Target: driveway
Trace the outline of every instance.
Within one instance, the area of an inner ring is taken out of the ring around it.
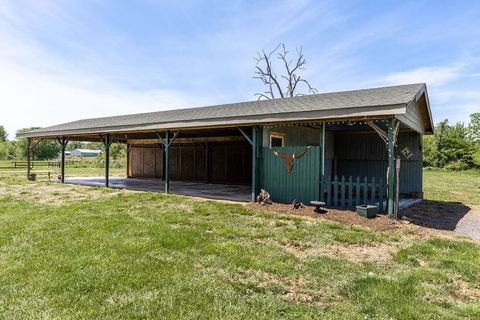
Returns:
[[[480,206],[471,206],[470,211],[464,215],[462,219],[458,221],[456,228],[454,230],[455,232],[460,234],[469,236],[476,240],[480,240]]]
[[[480,206],[467,205],[457,202],[435,201],[429,200],[425,200],[403,210],[402,211],[402,215],[408,220],[417,225],[424,227],[440,230],[445,230],[452,231],[458,234],[467,236],[480,241]]]

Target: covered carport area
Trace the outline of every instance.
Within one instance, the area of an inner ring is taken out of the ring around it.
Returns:
[[[223,185],[202,183],[197,182],[177,181],[170,181],[170,193],[173,194],[198,197],[209,199],[215,199],[235,201],[246,202],[250,201],[251,193],[250,186],[234,185]],[[109,182],[109,188],[140,191],[159,192],[164,192],[164,182],[160,180],[150,179],[142,179],[118,177],[110,177]],[[101,187],[104,186],[105,177],[71,177],[65,179],[65,183],[70,184]]]
[[[64,183],[107,187],[123,189],[171,193],[175,194],[236,201],[251,201],[254,194],[256,180],[252,173],[253,153],[253,135],[256,131],[252,126],[238,127],[210,128],[177,130],[121,131],[105,133],[99,132],[84,134],[74,134],[50,137],[46,136],[28,138],[28,161],[37,142],[43,139],[56,139],[61,145],[59,182]],[[83,177],[65,176],[65,151],[70,141],[100,142],[104,145],[105,172],[104,176]],[[127,165],[124,177],[110,177],[110,148],[113,143],[120,144],[124,149],[127,156]],[[28,169],[27,175],[30,176],[30,165]]]

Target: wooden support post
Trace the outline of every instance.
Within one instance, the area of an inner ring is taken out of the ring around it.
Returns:
[[[388,119],[388,128],[387,143],[388,165],[388,218],[394,218],[394,205],[395,201],[394,190],[395,165],[394,150],[394,138],[395,118]]]
[[[57,139],[61,146],[61,152],[60,171],[60,175],[61,183],[64,183],[65,181],[65,153],[66,147],[69,141],[70,140],[63,136],[61,137],[57,137]]]
[[[105,150],[105,187],[109,188],[109,174],[110,158],[109,153],[110,147],[114,139],[114,137],[113,137],[108,134],[104,136],[100,135],[100,138],[104,146]]]
[[[257,175],[258,167],[257,155],[258,151],[258,127],[253,125],[252,130],[252,137],[251,141],[252,147],[252,189],[251,198],[252,202],[255,202],[256,198],[256,194],[258,185],[258,173]]]
[[[163,145],[164,147],[164,156],[165,154],[164,163],[164,173],[165,189],[165,193],[169,193],[170,182],[169,179],[169,148],[171,144],[179,134],[179,131],[174,132],[174,136],[170,139],[170,132],[168,131],[167,130],[166,135],[163,139],[159,132],[155,132],[157,136]]]
[[[168,194],[169,192],[170,183],[169,178],[169,147],[170,143],[169,139],[170,139],[169,135],[169,131],[166,132],[166,137],[164,142],[165,158],[165,180],[164,178],[165,184],[165,193]]]
[[[205,172],[205,182],[208,183],[209,183],[209,162],[210,146],[207,140],[205,143],[205,165],[206,163]]]
[[[319,179],[319,198],[318,196],[319,201],[324,201],[322,200],[324,196],[322,193],[323,193],[323,186],[325,171],[325,123],[322,123],[322,125],[320,141],[321,146],[320,147],[320,158]]]
[[[400,185],[399,187],[400,181],[400,172],[401,160],[399,157],[395,159],[395,169],[396,167],[395,176],[395,206],[394,215],[397,220],[398,218],[399,205]]]
[[[31,155],[32,151],[31,144],[31,139],[29,138],[27,138],[27,180],[30,180],[31,161]],[[15,162],[15,166],[16,168],[16,164]]]

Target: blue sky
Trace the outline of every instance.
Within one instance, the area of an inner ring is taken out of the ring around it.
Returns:
[[[274,48],[280,41],[293,51],[302,45],[308,63],[304,75],[319,92],[323,92],[418,82],[427,82],[435,123],[446,118],[452,121],[468,121],[469,113],[480,112],[480,1],[214,1],[61,1],[43,1],[0,0],[0,124],[5,125],[12,139],[16,130],[23,127],[50,125],[83,118],[253,100],[254,93],[262,90],[261,84],[253,78],[255,62],[253,58],[258,50]]]

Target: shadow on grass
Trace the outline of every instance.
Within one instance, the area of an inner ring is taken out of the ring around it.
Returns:
[[[425,200],[403,210],[402,211],[402,216],[406,218],[416,225],[441,230],[449,230],[453,232],[461,219],[471,210],[471,208],[459,202],[436,201],[432,200]]]

